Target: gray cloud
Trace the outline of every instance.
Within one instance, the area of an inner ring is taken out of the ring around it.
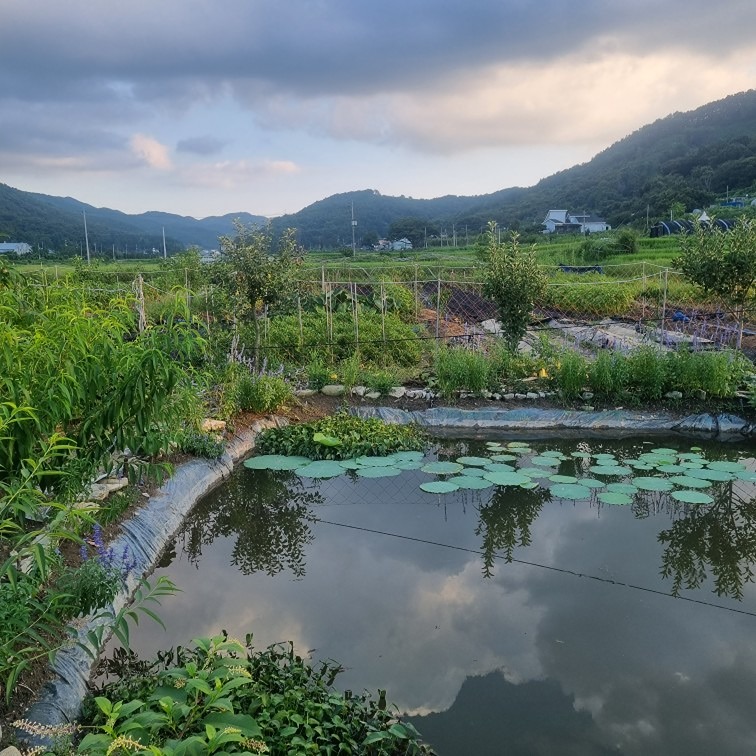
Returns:
[[[199,137],[183,139],[177,142],[176,147],[177,152],[184,152],[204,156],[214,155],[220,153],[228,142],[209,136],[201,136]]]

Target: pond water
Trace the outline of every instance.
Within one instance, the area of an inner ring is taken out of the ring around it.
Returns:
[[[446,439],[419,464],[464,457],[466,476],[492,485],[440,494],[421,491],[420,484],[452,478],[410,468],[393,477],[369,478],[348,470],[330,479],[303,478],[292,471],[238,469],[227,483],[199,503],[157,572],[171,577],[184,592],[165,601],[160,611],[168,630],[143,622],[133,637],[140,656],[224,629],[239,637],[251,631],[256,648],[291,640],[301,654],[338,660],[346,669],[336,682],[341,689],[383,689],[442,756],[498,754],[741,754],[756,751],[756,597],[752,571],[756,557],[756,462],[751,448],[680,441],[522,441],[514,444]],[[707,494],[711,503],[689,504],[679,490]],[[512,469],[537,484],[528,490],[513,484]],[[493,482],[482,477],[492,472],[505,476]],[[648,477],[672,483],[644,483]]]

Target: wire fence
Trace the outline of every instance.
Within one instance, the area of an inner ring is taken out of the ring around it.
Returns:
[[[496,304],[484,295],[484,269],[480,266],[454,267],[393,266],[381,267],[341,266],[303,269],[291,291],[283,292],[282,304],[258,311],[259,346],[275,361],[298,360],[318,351],[335,359],[356,351],[369,360],[384,361],[402,356],[408,360],[428,342],[458,344],[475,348],[500,334]],[[545,332],[556,345],[570,345],[585,349],[608,348],[627,352],[643,344],[655,344],[665,349],[690,348],[695,350],[736,348],[751,356],[756,355],[756,309],[753,304],[739,310],[716,298],[708,297],[675,270],[650,263],[614,265],[557,266],[550,269],[545,293],[534,305],[529,333]],[[90,278],[82,276],[76,285],[100,299],[115,295],[136,297],[141,326],[159,319],[169,300],[182,297],[194,316],[204,320],[210,329],[236,320],[229,298],[200,271],[187,269],[125,274],[99,271]],[[51,286],[64,278],[55,271],[38,279],[38,285]]]

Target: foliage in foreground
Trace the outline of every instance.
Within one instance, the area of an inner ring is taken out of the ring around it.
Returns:
[[[268,754],[432,754],[431,749],[418,743],[418,732],[408,723],[401,722],[387,707],[383,690],[376,701],[368,692],[359,696],[337,692],[331,687],[342,667],[332,662],[322,662],[315,668],[295,654],[292,646],[273,646],[261,652],[253,651],[249,634],[245,644],[225,636],[195,639],[193,648],[182,648],[104,688],[86,710],[82,725],[92,729],[80,742],[77,752],[94,756],[119,752],[174,756],[200,756],[231,753]]]
[[[376,418],[363,419],[342,412],[312,422],[271,429],[261,432],[256,445],[259,454],[301,455],[313,459],[346,459],[364,455],[386,455],[396,451],[422,449],[426,446],[426,436],[417,426],[388,424]]]

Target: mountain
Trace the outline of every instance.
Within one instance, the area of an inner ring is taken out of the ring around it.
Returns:
[[[631,224],[644,229],[647,215],[651,221],[669,216],[671,206],[680,202],[687,211],[706,206],[733,189],[756,193],[756,90],[749,90],[685,113],[676,113],[641,128],[595,156],[591,161],[551,175],[529,188],[510,188],[474,197],[449,196],[428,200],[382,196],[373,189],[339,194],[315,203],[294,214],[273,219],[274,228],[297,227],[300,242],[311,248],[351,245],[351,216],[352,206],[360,235],[387,236],[391,224],[402,218],[414,218],[427,226],[461,233],[464,228],[476,232],[491,219],[509,228],[538,228],[551,207],[599,214],[612,225]]]
[[[172,253],[194,245],[204,248],[217,248],[219,236],[233,234],[235,218],[246,224],[264,224],[268,220],[264,217],[242,212],[200,219],[155,211],[132,215],[108,208],[97,208],[70,197],[58,197],[22,191],[0,183],[0,240],[25,241],[35,247],[59,250],[64,249],[79,250],[84,241],[84,216],[85,212],[90,246],[108,252],[114,247],[119,252],[162,250],[164,230],[168,252]]]
[[[686,211],[709,205],[729,191],[756,193],[756,90],[749,90],[684,113],[675,113],[643,127],[596,155],[592,160],[557,173],[528,188],[507,188],[490,194],[474,196],[447,196],[431,199],[386,196],[369,189],[334,195],[272,221],[274,232],[296,227],[299,241],[307,248],[333,248],[352,245],[352,211],[357,222],[355,240],[360,245],[389,235],[390,229],[414,224],[416,233],[475,234],[491,219],[506,227],[537,230],[549,209],[558,208],[601,215],[614,227],[625,223],[644,229],[647,216],[651,222],[668,217],[673,206],[681,203]],[[170,252],[191,245],[215,249],[219,235],[232,234],[236,217],[246,224],[264,224],[265,218],[240,212],[200,220],[156,211],[133,216],[112,209],[91,207],[74,199],[25,192],[0,184],[0,240],[23,241],[42,248],[78,250],[83,240],[82,212],[86,211],[90,242],[101,249],[162,249],[163,229]]]

